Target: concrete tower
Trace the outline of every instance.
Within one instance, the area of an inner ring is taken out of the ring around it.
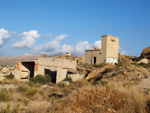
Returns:
[[[119,43],[119,37],[112,36],[108,35],[103,35],[102,38],[101,52],[101,54],[102,52],[101,57],[100,61],[101,60],[100,62],[113,63],[118,63],[118,57]]]

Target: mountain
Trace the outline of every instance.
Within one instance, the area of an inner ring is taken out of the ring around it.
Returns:
[[[16,57],[14,56],[4,57],[0,57],[0,65],[15,65],[16,60],[17,61],[28,60],[37,60],[39,55],[24,55]]]

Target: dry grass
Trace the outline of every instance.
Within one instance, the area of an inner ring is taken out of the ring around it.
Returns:
[[[59,100],[52,105],[51,110],[53,112],[61,112],[65,113],[66,111],[69,113],[77,112],[84,113],[88,112],[93,113],[105,113],[109,112],[128,113],[145,113],[147,112],[146,109],[147,108],[146,99],[143,93],[134,88],[128,89],[124,89],[126,88],[118,86],[120,87],[113,85],[115,86],[111,89],[105,88],[106,87],[95,86],[91,86],[84,88],[81,90],[70,96],[63,99]]]
[[[138,91],[137,89],[132,87],[128,88],[122,87],[124,86],[119,84],[119,83],[115,84],[110,82],[104,85],[96,84],[98,85],[92,85],[88,82],[85,80],[81,80],[76,82],[72,82],[69,86],[60,87],[57,85],[49,85],[43,86],[36,84],[28,85],[30,84],[22,83],[17,84],[16,83],[17,87],[8,91],[6,90],[0,90],[10,95],[10,101],[8,102],[0,102],[0,107],[6,108],[6,107],[9,102],[12,110],[15,107],[19,104],[20,105],[19,112],[28,113],[42,113],[51,112],[72,113],[76,112],[85,113],[111,113],[115,112],[122,113],[147,113],[148,108],[147,104],[147,100],[150,99],[145,96],[143,92]],[[33,89],[37,90],[35,94],[29,96],[27,93]],[[52,96],[53,93],[58,94],[62,95],[62,97],[58,98],[54,96]],[[18,90],[18,87],[22,87],[22,88]],[[22,90],[25,88],[27,90]]]

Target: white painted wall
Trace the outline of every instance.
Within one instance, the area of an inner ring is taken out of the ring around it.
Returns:
[[[107,58],[106,60],[106,64],[107,63],[113,64],[118,63],[118,59],[116,58]]]

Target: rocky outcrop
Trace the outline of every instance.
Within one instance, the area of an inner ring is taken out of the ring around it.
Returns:
[[[143,50],[140,57],[141,59],[145,58],[149,60],[150,60],[150,47],[148,47],[144,49]]]

